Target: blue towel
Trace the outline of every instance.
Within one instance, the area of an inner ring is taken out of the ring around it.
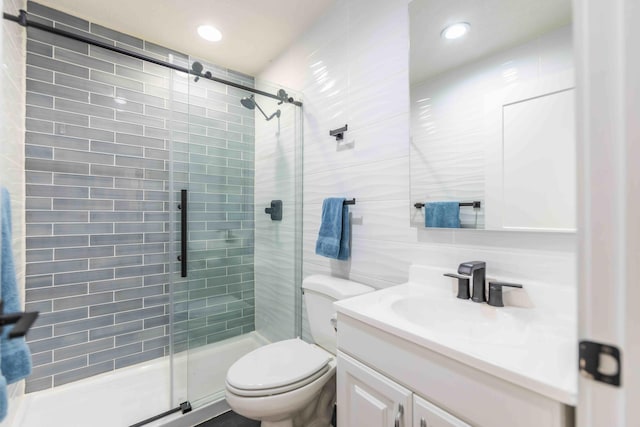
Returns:
[[[450,228],[460,228],[460,222],[459,213],[460,209],[459,202],[430,202],[425,204],[425,227]]]
[[[316,254],[330,258],[341,260],[347,260],[350,255],[349,238],[350,234],[348,206],[344,205],[345,198],[328,198],[323,201],[321,224],[315,250]]]
[[[0,284],[1,290],[0,294],[4,304],[4,313],[20,312],[21,308],[12,249],[11,212],[9,192],[3,186],[1,197],[1,237],[2,241],[1,248],[1,267]],[[0,337],[0,372],[5,377],[8,384],[14,383],[28,376],[31,372],[32,364],[30,351],[23,337],[19,338],[9,339],[8,335],[14,325],[6,325]]]

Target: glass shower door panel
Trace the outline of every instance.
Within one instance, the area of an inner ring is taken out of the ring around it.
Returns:
[[[301,238],[301,194],[296,194],[301,186],[301,137],[300,130],[301,108],[296,106],[259,95],[256,100],[268,116],[279,110],[280,116],[269,121],[256,109],[255,116],[255,192],[256,196],[255,211],[255,259],[256,331],[259,336],[271,342],[300,336],[299,327],[300,316],[299,271],[301,265],[297,246]],[[272,220],[270,216],[265,214],[265,208],[269,207],[272,200],[282,200],[283,211],[282,220]],[[266,92],[276,93],[283,88],[258,80],[255,87]],[[288,94],[296,99],[301,97],[287,89]]]
[[[233,91],[224,85],[203,78],[195,82],[191,78],[189,91],[188,178],[189,197],[188,210],[188,277],[180,296],[181,311],[176,314],[177,346],[186,352],[188,395],[189,399],[195,407],[223,396],[224,380],[227,369],[246,345],[240,337],[254,330],[253,259],[254,246],[253,207],[253,136],[252,113],[240,106],[240,99],[248,94]],[[227,79],[227,71],[205,63],[204,69]],[[245,84],[250,84],[251,78],[243,77]]]
[[[224,382],[228,368],[240,357],[267,342],[295,336],[296,293],[294,284],[295,212],[295,158],[289,154],[296,151],[296,107],[257,95],[251,100],[251,92],[202,78],[195,81],[193,75],[189,81],[188,138],[188,154],[187,177],[189,192],[188,215],[188,278],[181,286],[175,315],[176,347],[186,354],[186,379],[188,399],[196,406],[224,398]],[[253,78],[202,62],[203,73],[209,71],[216,77],[252,87],[256,84]],[[286,217],[281,221],[271,221],[264,211],[274,199],[282,199]],[[263,143],[256,140],[257,133],[271,148],[263,151],[262,165],[266,166],[261,177],[256,177],[257,153]],[[262,307],[261,325],[264,334],[256,331],[258,319],[256,297],[259,287],[266,303],[272,307]],[[280,116],[267,121],[252,102],[260,105],[269,116],[280,110]],[[270,87],[262,89],[277,94],[277,88]],[[260,278],[255,274],[258,270],[264,277]],[[261,202],[254,202],[257,194]]]

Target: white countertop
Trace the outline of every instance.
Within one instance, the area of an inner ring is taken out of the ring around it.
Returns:
[[[457,299],[448,286],[442,286],[442,281],[434,285],[411,282],[356,297],[336,302],[335,307],[340,314],[349,316],[389,333],[453,359],[464,364],[571,406],[575,406],[577,402],[577,319],[570,308],[565,315],[547,307],[505,307],[497,308],[467,300]]]

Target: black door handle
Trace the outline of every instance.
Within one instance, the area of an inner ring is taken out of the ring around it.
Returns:
[[[188,220],[187,216],[188,212],[188,195],[186,189],[181,189],[181,202],[178,207],[181,211],[181,252],[177,259],[181,262],[181,277],[187,277],[187,250],[188,228]]]

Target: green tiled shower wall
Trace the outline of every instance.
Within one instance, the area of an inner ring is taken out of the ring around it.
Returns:
[[[177,225],[179,213],[172,205],[169,182],[172,173],[176,191],[186,186],[190,191],[190,244],[189,281],[174,275],[174,317],[176,352],[254,330],[254,112],[241,107],[240,100],[246,92],[208,81],[193,82],[187,76],[153,64],[30,28],[27,33],[26,188],[26,308],[42,313],[28,337],[35,367],[26,384],[26,392],[39,391],[169,354],[170,249],[178,250],[179,233],[170,236],[170,221]],[[29,18],[188,68],[189,57],[29,1]],[[254,78],[209,64],[204,64],[215,76],[253,87]]]

